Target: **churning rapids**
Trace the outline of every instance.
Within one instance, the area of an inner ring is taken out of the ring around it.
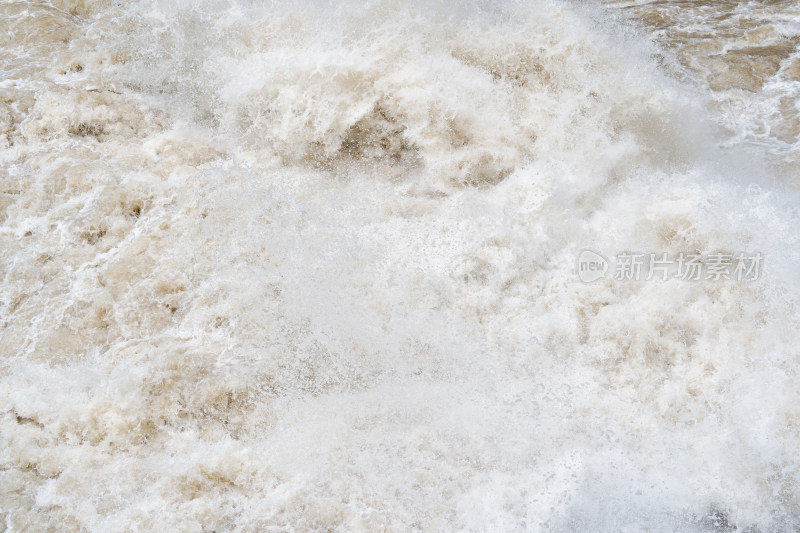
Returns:
[[[0,532],[256,531],[798,531],[800,524],[800,8],[796,1],[494,1],[374,0],[351,2],[223,0],[1,1],[0,6]],[[764,265],[757,279],[579,280],[575,262],[585,247],[613,256],[618,251],[761,253]]]

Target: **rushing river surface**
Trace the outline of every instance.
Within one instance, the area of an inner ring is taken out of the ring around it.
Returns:
[[[106,0],[0,1],[0,532],[259,531],[509,531],[794,532],[800,528],[800,6],[796,1],[406,1]],[[697,256],[710,274],[712,254],[761,258],[751,276],[624,278],[618,257],[634,253]],[[586,249],[614,264],[598,279],[584,282],[579,259]]]

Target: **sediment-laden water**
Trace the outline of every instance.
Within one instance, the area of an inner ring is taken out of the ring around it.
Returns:
[[[258,2],[245,0],[4,2],[0,2],[0,531],[796,531],[800,526],[800,352],[798,348],[800,259],[800,9],[796,2],[672,1],[645,2],[483,1]],[[748,278],[626,280],[612,274],[584,284],[575,263],[586,248],[610,259],[621,254],[701,254],[761,256],[760,271]]]

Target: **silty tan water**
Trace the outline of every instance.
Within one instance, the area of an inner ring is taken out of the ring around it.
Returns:
[[[361,3],[136,0],[127,2],[0,2],[0,531],[792,531],[800,527],[800,384],[798,374],[798,123],[800,14],[794,2],[438,2],[377,0]],[[757,280],[580,281],[575,261],[587,246],[608,256],[627,251],[671,254],[711,251],[761,253],[764,267]]]

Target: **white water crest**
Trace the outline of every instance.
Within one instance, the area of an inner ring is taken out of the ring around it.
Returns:
[[[169,0],[3,2],[0,6],[0,531],[796,531],[800,526],[799,234],[800,34],[796,4],[727,2],[592,3],[561,1],[322,1]],[[756,280],[581,281],[574,267],[586,248],[611,257],[620,251],[761,253],[764,268]]]

